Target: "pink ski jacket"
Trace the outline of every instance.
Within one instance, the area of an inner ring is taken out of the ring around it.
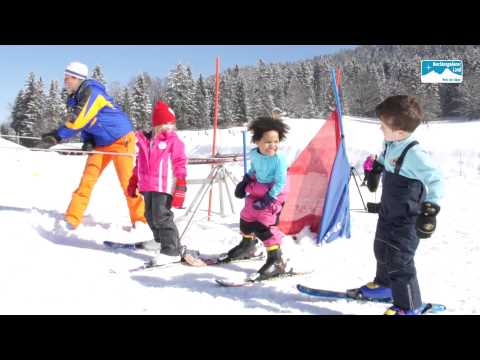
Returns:
[[[173,194],[175,183],[177,179],[186,179],[186,170],[187,158],[184,144],[173,131],[169,132],[159,133],[154,139],[150,139],[141,131],[136,132],[137,144],[137,149],[136,164],[133,173],[137,176],[138,182],[138,188],[140,192],[150,191]]]

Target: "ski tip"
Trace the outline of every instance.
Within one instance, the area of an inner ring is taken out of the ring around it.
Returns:
[[[222,287],[239,287],[248,286],[252,284],[253,284],[253,282],[245,281],[246,280],[240,281],[236,281],[219,279],[215,279],[216,284]]]
[[[447,310],[447,308],[445,305],[441,304],[432,303],[428,303],[424,305],[424,312],[438,313]]]
[[[204,267],[209,265],[207,262],[200,258],[195,257],[189,254],[187,254],[183,257],[182,261],[184,264],[195,267]]]
[[[140,249],[141,247],[140,243],[119,243],[111,241],[105,241],[104,240],[103,245],[109,248],[116,249],[122,249],[133,250]]]

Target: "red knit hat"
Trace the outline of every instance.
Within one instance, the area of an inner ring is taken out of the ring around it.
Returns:
[[[161,101],[158,101],[155,105],[152,116],[152,125],[153,127],[163,125],[169,123],[175,123],[176,119],[174,111],[165,103]]]

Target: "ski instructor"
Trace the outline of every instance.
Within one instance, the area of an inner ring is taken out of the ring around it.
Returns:
[[[57,144],[63,139],[70,138],[80,132],[83,143],[83,150],[95,150],[99,152],[117,153],[122,154],[128,153],[133,156],[93,153],[88,156],[86,164],[79,186],[74,192],[69,206],[65,214],[68,229],[76,229],[82,222],[83,215],[88,205],[91,193],[98,178],[109,163],[113,161],[119,181],[127,201],[131,223],[134,228],[137,221],[146,222],[144,215],[144,203],[141,196],[131,198],[128,194],[127,189],[134,165],[135,143],[135,137],[132,125],[128,117],[113,101],[102,84],[92,79],[87,79],[88,69],[86,65],[78,62],[72,62],[66,67],[64,75],[64,85],[68,93],[67,104],[67,118],[65,124],[58,129],[42,135],[42,139],[38,146],[47,148]]]

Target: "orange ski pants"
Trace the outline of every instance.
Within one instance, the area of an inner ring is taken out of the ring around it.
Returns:
[[[83,215],[88,205],[92,190],[98,179],[108,164],[113,161],[118,178],[126,199],[132,224],[138,221],[146,222],[144,215],[144,203],[142,195],[135,198],[128,197],[127,188],[132,172],[134,165],[135,143],[136,141],[134,132],[130,132],[112,144],[107,146],[98,147],[94,150],[103,152],[126,153],[132,154],[132,156],[124,155],[115,155],[93,154],[89,154],[86,164],[80,183],[78,187],[73,194],[70,204],[66,212],[65,217],[66,221],[75,229],[82,221]]]

